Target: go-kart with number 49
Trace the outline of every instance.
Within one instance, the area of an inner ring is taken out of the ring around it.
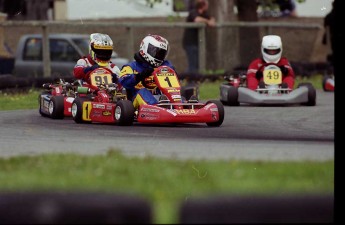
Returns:
[[[311,83],[300,83],[297,88],[293,90],[289,88],[282,83],[282,73],[281,69],[277,66],[273,64],[268,63],[265,67],[263,71],[263,82],[260,82],[258,87],[256,90],[252,90],[246,87],[238,87],[227,85],[222,84],[220,88],[220,99],[223,104],[233,106],[237,106],[241,103],[251,104],[256,105],[288,105],[299,104],[309,106],[315,106],[316,102],[316,91]]]
[[[106,123],[114,123],[120,125],[131,125],[133,121],[134,111],[132,107],[132,102],[128,100],[125,91],[122,86],[114,83],[112,83],[112,73],[108,69],[99,67],[93,70],[90,74],[90,85],[87,87],[79,87],[77,90],[77,95],[72,104],[72,117],[76,123],[89,123],[93,122]],[[121,119],[117,119],[115,108],[121,108]]]
[[[46,83],[42,85],[45,90],[41,92],[38,98],[39,106],[39,112],[42,116],[47,117],[54,119],[62,119],[65,117],[71,117],[71,106],[76,94],[75,92],[77,87],[81,86],[80,82],[76,81],[72,83],[67,82],[63,79],[59,79],[56,83]]]

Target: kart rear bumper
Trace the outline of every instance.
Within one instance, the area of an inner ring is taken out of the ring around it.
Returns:
[[[262,94],[247,88],[241,88],[243,87],[238,88],[238,101],[241,103],[257,104],[261,105],[268,104],[299,104],[308,102],[308,88],[303,86],[294,90],[287,94],[274,95]]]
[[[172,103],[170,104],[166,104],[166,106],[173,106],[171,107],[164,108],[160,106],[152,105],[143,105],[141,106],[137,117],[137,121],[141,123],[204,123],[215,122],[219,120],[219,115],[217,106],[213,103],[205,105],[200,103],[194,104],[181,104]],[[184,107],[177,108],[178,105],[182,106]],[[189,105],[190,107],[185,106]],[[192,107],[194,105],[195,108]]]

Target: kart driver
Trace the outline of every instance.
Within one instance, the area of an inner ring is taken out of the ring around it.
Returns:
[[[247,87],[252,90],[256,90],[259,84],[259,88],[265,88],[265,84],[263,82],[263,70],[266,65],[275,65],[279,67],[283,75],[282,80],[281,88],[288,88],[293,89],[294,85],[294,79],[295,75],[293,70],[287,58],[282,57],[282,42],[280,36],[274,35],[267,35],[262,38],[262,42],[261,47],[262,58],[255,59],[251,62],[247,71]]]
[[[120,69],[116,65],[110,61],[113,50],[113,42],[111,38],[107,34],[97,33],[93,33],[90,35],[89,48],[89,54],[78,60],[74,68],[73,72],[76,79],[82,79],[90,84],[89,74],[97,68],[101,67],[109,69],[112,74],[112,82],[117,83],[120,73]]]
[[[134,108],[137,109],[140,105],[147,104],[157,104],[158,100],[152,95],[156,94],[160,94],[155,84],[151,75],[155,68],[164,65],[174,68],[170,61],[166,60],[169,50],[169,44],[167,40],[163,37],[158,35],[154,35],[148,34],[141,42],[140,47],[138,52],[134,54],[134,61],[130,62],[130,63],[123,66],[120,74],[119,83],[126,89],[127,93],[127,98],[133,101]]]

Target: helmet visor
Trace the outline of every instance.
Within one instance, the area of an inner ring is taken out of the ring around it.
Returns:
[[[266,49],[265,47],[264,51],[266,54],[271,55],[276,55],[280,53],[281,49],[280,48],[278,49]]]
[[[158,60],[162,60],[161,61],[165,60],[165,58],[167,54],[167,50],[157,47],[151,44],[149,44],[148,47],[147,51],[149,55],[150,55],[154,58]]]
[[[97,59],[104,61],[108,61],[112,58],[111,57],[113,50],[111,49],[95,49],[93,46],[92,49],[93,50],[95,54]]]

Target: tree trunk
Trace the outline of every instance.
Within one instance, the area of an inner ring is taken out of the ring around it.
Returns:
[[[206,35],[206,50],[207,54],[206,61],[207,59],[206,68],[213,70],[220,69],[231,70],[235,67],[243,67],[247,68],[249,64],[252,60],[260,55],[260,28],[207,28]],[[209,13],[216,18],[217,23],[236,21],[258,21],[257,10],[257,2],[253,0],[209,0]],[[234,12],[234,6],[237,6],[238,16]]]
[[[239,38],[240,42],[239,43],[240,66],[246,68],[254,58],[260,57],[260,50],[261,46],[260,41],[260,30],[257,26],[252,28],[239,28]],[[250,0],[239,0],[236,2],[238,11],[238,17],[239,21],[248,21],[252,22],[258,21],[257,8],[258,6],[256,1]]]
[[[206,61],[207,59],[206,68],[213,70],[221,69],[230,70],[229,66],[234,65],[237,63],[236,51],[233,45],[236,43],[236,33],[234,29],[228,28],[210,28],[208,27],[206,31],[206,50],[207,54]],[[234,0],[209,0],[209,14],[215,17],[217,23],[220,23],[237,20],[233,10],[234,6]]]

